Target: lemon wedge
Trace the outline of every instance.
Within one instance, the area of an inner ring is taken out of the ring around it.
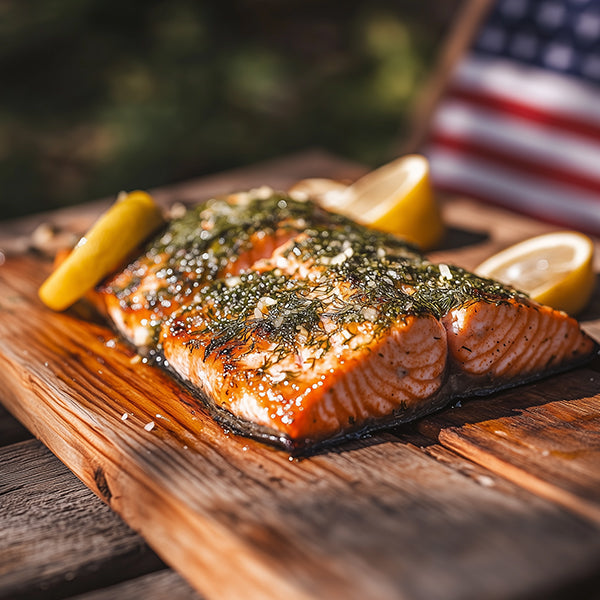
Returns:
[[[440,209],[432,187],[429,175],[429,164],[426,158],[420,155],[406,155],[370,172],[342,190],[334,184],[321,195],[321,201],[326,208],[346,215],[368,226],[399,235],[426,250],[435,246],[443,236],[445,228]],[[315,181],[324,188],[328,188],[320,180]]]
[[[83,296],[106,276],[119,267],[132,251],[164,222],[160,209],[146,192],[135,191],[119,197],[109,210],[102,215],[79,242],[68,256],[41,286],[38,293],[41,300],[49,307],[57,311],[66,309]]]
[[[593,266],[594,245],[588,237],[578,232],[564,231],[534,237],[512,246],[487,259],[474,270],[481,276],[492,278],[528,293],[533,300],[573,315],[582,310],[589,301],[593,292],[595,281]]]

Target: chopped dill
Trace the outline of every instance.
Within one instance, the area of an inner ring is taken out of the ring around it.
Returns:
[[[453,308],[480,298],[502,302],[518,293],[493,281],[478,277],[460,268],[446,265],[442,267],[429,262],[411,247],[392,237],[354,225],[329,228],[315,228],[289,243],[282,254],[290,260],[284,269],[275,265],[269,270],[262,272],[249,272],[236,277],[233,283],[222,279],[202,289],[197,295],[197,304],[178,315],[178,320],[190,314],[190,323],[201,323],[200,327],[189,331],[191,349],[199,347],[193,337],[210,340],[203,346],[206,357],[211,354],[225,355],[238,343],[251,350],[258,341],[265,340],[271,343],[273,357],[269,365],[305,346],[317,346],[327,351],[331,336],[345,329],[348,341],[353,337],[351,325],[369,321],[374,337],[382,335],[395,323],[409,315],[432,315],[439,318]]]

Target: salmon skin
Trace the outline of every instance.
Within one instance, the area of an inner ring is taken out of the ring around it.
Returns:
[[[218,419],[237,432],[270,441],[294,453],[309,453],[320,446],[427,415],[458,399],[520,384],[581,364],[598,352],[598,347],[573,318],[530,300],[525,294],[452,265],[432,263],[411,246],[396,237],[363,227],[344,217],[329,214],[310,201],[300,202],[281,193],[263,193],[261,198],[252,193],[205,204],[169,226],[138,259],[100,288],[110,316],[127,339],[158,354],[166,367],[207,402]]]

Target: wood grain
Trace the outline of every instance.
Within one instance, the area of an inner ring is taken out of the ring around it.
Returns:
[[[458,408],[443,411],[420,422],[419,430],[449,448],[530,490],[600,523],[600,395],[598,391],[600,380],[600,369],[579,369],[575,378],[572,373],[561,374],[547,381],[527,386],[526,393],[521,389],[509,391],[490,398],[473,400]]]
[[[143,540],[128,527],[39,442],[33,440],[31,434],[0,405],[0,477],[0,599],[61,598],[84,591],[78,598],[134,598],[182,600],[199,599],[198,594],[177,574],[165,566],[148,547]],[[154,567],[159,570],[143,574]],[[124,579],[129,581],[110,585]],[[24,444],[17,442],[31,440]],[[2,577],[8,571],[10,576]]]
[[[46,268],[37,257],[7,259],[0,273],[0,374],[8,408],[57,454],[82,480],[149,541],[156,551],[208,597],[287,598],[343,597],[351,599],[506,597],[544,592],[593,575],[600,563],[600,529],[589,521],[521,490],[508,494],[508,482],[499,490],[487,480],[468,477],[396,435],[380,435],[307,460],[290,461],[284,453],[222,431],[207,415],[201,405],[162,372],[140,362],[105,327],[83,318],[76,312],[49,313],[34,296]],[[149,431],[143,427],[152,421],[156,425]]]
[[[85,486],[39,442],[30,440],[0,449],[0,460],[3,467],[0,488],[0,598],[13,600],[43,596],[47,599],[70,595],[165,567],[139,536],[105,505],[99,502]]]

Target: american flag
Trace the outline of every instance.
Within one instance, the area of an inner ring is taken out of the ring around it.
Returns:
[[[433,116],[430,140],[425,150],[430,160],[433,182],[441,189],[481,199],[552,222],[600,235],[600,0],[500,0],[495,2],[481,25],[471,46],[453,71],[448,87]]]

